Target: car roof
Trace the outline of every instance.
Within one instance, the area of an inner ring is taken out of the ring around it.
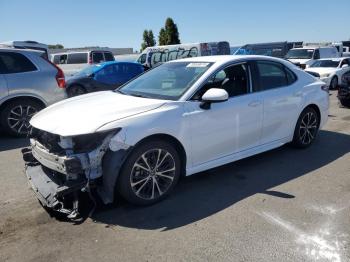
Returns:
[[[14,48],[8,47],[10,48],[2,47],[0,44],[0,52],[21,52],[30,53],[41,54],[45,51],[30,49],[24,48],[25,49],[19,48]]]
[[[90,49],[88,50],[76,50],[78,51],[71,50],[63,52],[55,53],[50,54],[52,55],[60,55],[80,53],[98,52],[106,52],[113,53],[109,50],[101,49]]]
[[[218,63],[223,64],[229,62],[239,61],[243,60],[247,61],[248,60],[268,60],[277,62],[285,64],[290,64],[290,62],[282,59],[268,56],[254,55],[218,55],[214,56],[205,56],[197,57],[187,58],[176,60],[169,61],[174,63],[179,62],[201,62]]]
[[[327,60],[338,61],[339,62],[345,59],[348,59],[350,57],[340,57],[336,58],[327,58],[317,59],[320,60]]]
[[[104,62],[98,64],[102,66],[102,67],[113,64],[132,64],[142,66],[140,63],[134,62],[130,62],[124,61],[126,62],[120,61],[108,61]]]

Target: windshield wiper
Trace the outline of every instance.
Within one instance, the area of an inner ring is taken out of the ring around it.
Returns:
[[[150,98],[146,96],[138,93],[129,93],[128,95],[136,97],[148,98]]]

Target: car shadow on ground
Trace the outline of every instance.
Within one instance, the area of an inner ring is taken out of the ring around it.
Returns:
[[[327,131],[320,131],[318,138],[311,147],[303,150],[296,149],[286,146],[214,169],[181,179],[173,193],[165,200],[152,206],[144,207],[136,207],[122,201],[114,206],[101,207],[93,214],[92,219],[98,223],[134,228],[151,230],[156,229],[169,230],[190,224],[219,212],[233,205],[241,200],[258,193],[283,198],[287,201],[299,197],[286,192],[280,192],[270,189],[297,178],[322,167],[336,160],[350,151],[350,135]]]
[[[10,150],[24,147],[29,146],[29,139],[27,138],[18,138],[9,136],[6,134],[0,131],[0,152]]]

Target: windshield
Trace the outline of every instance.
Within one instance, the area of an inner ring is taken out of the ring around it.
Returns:
[[[171,100],[177,100],[188,90],[202,74],[208,70],[212,63],[200,62],[174,62],[163,64],[151,70],[128,83],[115,91],[118,92],[129,95],[151,98]]]
[[[339,61],[327,60],[317,60],[319,61],[315,61],[310,67],[330,67],[334,68],[338,67],[339,63]]]
[[[311,59],[314,51],[313,49],[290,49],[286,55],[286,58],[289,59]]]

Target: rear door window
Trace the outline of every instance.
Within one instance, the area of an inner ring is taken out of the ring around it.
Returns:
[[[2,73],[8,74],[17,73],[29,72],[36,71],[37,69],[35,65],[25,56],[19,53],[9,52],[1,52],[0,55],[0,61],[2,65]]]
[[[100,63],[104,61],[103,53],[101,52],[92,52],[92,59],[93,63]]]
[[[289,84],[288,78],[285,70],[283,65],[275,62],[265,61],[257,61],[258,76],[260,87],[260,91],[262,91],[276,88],[286,86]],[[289,76],[291,77],[290,81],[294,81],[292,76]]]
[[[69,55],[68,53],[68,57],[67,64],[82,64],[87,63],[87,53],[70,53]]]
[[[114,57],[110,52],[106,52],[104,53],[105,61],[114,61]]]

